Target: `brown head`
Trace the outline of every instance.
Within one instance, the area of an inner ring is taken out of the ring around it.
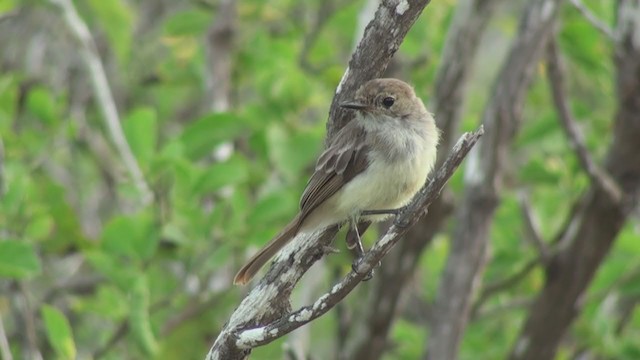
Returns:
[[[353,100],[341,103],[342,107],[356,110],[368,115],[378,116],[385,115],[389,117],[402,119],[423,118],[428,114],[421,100],[416,95],[412,87],[406,83],[400,80],[391,78],[384,78],[371,80],[367,82],[359,88]]]

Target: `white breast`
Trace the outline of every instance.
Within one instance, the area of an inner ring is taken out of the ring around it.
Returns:
[[[369,166],[366,171],[356,177],[345,186],[344,191],[339,191],[339,197],[336,202],[339,208],[338,212],[354,216],[363,210],[395,209],[406,205],[423,185],[435,162],[436,153],[437,133],[433,141],[422,138],[417,142],[423,145],[419,147],[412,154],[404,159],[394,161],[390,161],[380,154],[374,154],[369,157],[370,161]],[[371,220],[381,220],[386,217],[382,216]]]

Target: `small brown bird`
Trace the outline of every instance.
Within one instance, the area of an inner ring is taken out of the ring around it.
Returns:
[[[391,214],[362,215],[362,211],[397,209],[407,204],[423,185],[436,160],[436,149],[439,137],[439,132],[431,115],[409,85],[397,79],[375,79],[364,84],[357,92],[354,100],[342,103],[341,107],[356,110],[356,117],[339,131],[317,161],[315,169],[300,199],[300,211],[287,226],[244,265],[234,278],[234,284],[245,284],[252,279],[262,266],[299,233],[311,232],[347,221],[353,224],[364,224],[363,229],[371,222],[382,221]]]

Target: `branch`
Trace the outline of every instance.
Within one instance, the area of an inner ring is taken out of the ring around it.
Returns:
[[[586,291],[639,199],[635,196],[640,192],[640,163],[637,158],[640,148],[640,128],[637,123],[640,107],[640,44],[637,40],[640,35],[640,17],[631,15],[640,12],[640,2],[636,0],[621,0],[616,2],[619,36],[613,54],[616,70],[615,74],[618,106],[612,127],[613,133],[604,165],[606,170],[624,191],[623,204],[615,203],[602,188],[593,183],[582,197],[578,208],[561,240],[562,244],[555,253],[547,269],[544,287],[537,296],[529,312],[509,357],[513,360],[553,359],[566,333],[575,318],[579,316],[584,305]]]
[[[434,318],[429,334],[427,353],[424,358],[428,360],[457,359],[461,340],[466,328],[473,298],[481,283],[490,244],[490,230],[500,199],[512,142],[519,129],[524,102],[537,62],[552,31],[562,0],[533,0],[528,2],[519,24],[519,32],[494,83],[491,96],[482,115],[482,122],[486,129],[486,134],[470,155],[466,164],[464,195],[457,211],[457,224],[451,240],[451,250],[440,283],[434,309]]]
[[[541,262],[547,265],[550,257],[550,251],[541,234],[540,233],[539,225],[534,216],[528,196],[523,193],[520,197],[519,201],[525,228],[525,234],[524,238],[530,242],[535,247],[539,254]]]
[[[615,38],[614,31],[608,26],[599,19],[579,0],[569,0],[572,5],[579,11],[588,22],[609,39],[614,40]]]
[[[559,53],[556,41],[552,40],[548,45],[547,52],[548,78],[554,103],[562,126],[573,150],[578,158],[581,165],[588,175],[592,182],[601,188],[616,203],[620,203],[622,198],[622,193],[615,181],[593,161],[585,144],[583,136],[571,111],[566,98],[565,93],[564,76],[565,68]]]
[[[480,310],[486,301],[493,296],[501,292],[511,289],[529,275],[537,266],[541,260],[536,258],[530,261],[523,266],[523,268],[504,279],[498,280],[492,283],[487,284],[482,290],[472,308],[470,318],[476,318],[480,315]]]
[[[106,74],[90,32],[87,26],[79,16],[71,0],[48,0],[53,4],[60,8],[69,29],[79,44],[80,53],[87,67],[97,102],[103,114],[106,125],[115,146],[141,195],[141,204],[146,205],[152,200],[153,196],[148,185],[124,135],[113,95],[108,83]]]
[[[384,72],[391,58],[398,49],[405,36],[425,7],[429,4],[431,0],[383,0],[379,6],[374,18],[365,29],[363,37],[358,45],[338,86],[329,111],[329,120],[327,124],[327,139],[329,139],[343,127],[353,116],[352,112],[342,109],[339,104],[353,95],[360,85],[369,80],[380,77]]]
[[[303,307],[298,310],[287,315],[266,326],[243,331],[237,335],[236,345],[243,350],[266,344],[304,325],[326,313],[349,294],[369,271],[371,271],[417,220],[426,213],[429,205],[439,196],[441,191],[467,154],[483,134],[485,130],[481,127],[473,133],[465,133],[455,145],[451,154],[426,187],[419,192],[414,199],[398,217],[386,233],[370,250],[348,275],[332,288],[330,292],[323,295],[312,305]]]
[[[437,233],[441,231],[454,211],[453,198],[451,190],[447,190],[429,207],[429,216],[425,217],[406,234],[403,241],[385,258],[385,266],[378,271],[372,282],[364,314],[354,318],[353,335],[348,346],[349,352],[344,357],[353,360],[376,360],[382,358],[389,345],[388,337],[395,320],[406,305],[402,299],[410,286],[419,265],[419,260]],[[433,95],[428,108],[434,112],[437,125],[441,132],[438,154],[438,165],[444,161],[460,133],[459,126],[463,112],[468,90],[468,80],[481,43],[481,38],[496,9],[503,0],[463,0],[457,2],[453,19],[447,33],[445,44],[433,89]],[[402,63],[398,68],[405,68]]]
[[[279,318],[275,318],[264,326],[251,328],[259,323],[260,319],[251,318],[261,316],[257,312],[269,302],[274,302],[277,295],[285,295],[292,290],[288,284],[286,288],[267,281],[273,271],[269,272],[265,278],[244,300],[232,316],[226,327],[221,333],[207,356],[207,360],[242,358],[251,348],[266,344],[308,323],[329,311],[353,290],[366,274],[371,271],[408,230],[426,211],[428,207],[439,195],[442,189],[469,151],[484,133],[481,126],[476,132],[464,134],[453,149],[451,154],[429,183],[416,196],[413,200],[396,219],[386,233],[351,271],[327,293],[322,296],[311,305],[303,307],[293,313],[279,308],[281,313]],[[295,262],[295,254],[290,250],[299,251],[306,242],[300,241],[297,245],[293,244],[286,249],[282,250],[276,262],[276,268],[283,258]],[[279,275],[286,281],[295,276],[296,268]],[[271,306],[283,306],[271,303]]]
[[[2,358],[2,359],[9,360],[13,360],[13,356],[12,355],[11,350],[7,336],[5,331],[1,314],[0,315],[0,354]]]

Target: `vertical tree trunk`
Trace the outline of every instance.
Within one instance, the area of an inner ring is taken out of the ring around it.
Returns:
[[[618,0],[617,7],[619,36],[616,46],[616,59],[618,109],[615,119],[614,135],[605,163],[605,168],[624,192],[622,203],[617,203],[600,187],[594,184],[582,200],[586,204],[573,214],[571,225],[561,241],[566,245],[554,255],[546,270],[546,283],[531,309],[520,335],[512,350],[510,359],[552,359],[565,332],[582,308],[582,300],[585,291],[636,203],[640,184],[640,162],[637,157],[640,152],[640,44],[640,19],[637,15],[640,8],[640,0]]]
[[[550,34],[561,0],[534,0],[529,3],[522,18],[519,33],[495,84],[492,97],[483,113],[483,123],[487,132],[470,156],[465,176],[465,195],[457,216],[458,222],[452,241],[451,254],[447,262],[434,309],[434,317],[425,358],[432,360],[455,359],[463,333],[466,327],[471,301],[484,269],[490,227],[498,204],[505,168],[505,162],[511,142],[517,131],[523,100],[531,78],[534,67]]]

